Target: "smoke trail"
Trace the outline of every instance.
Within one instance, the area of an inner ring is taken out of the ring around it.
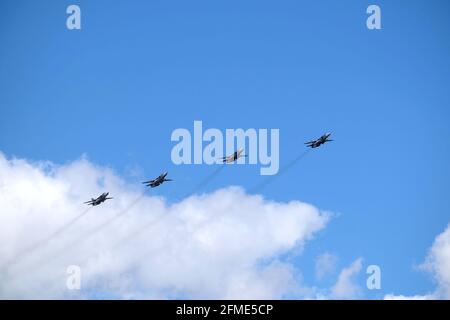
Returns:
[[[67,245],[57,252],[56,255],[60,255],[58,254],[66,251],[70,248],[76,245],[94,235],[102,230],[119,218],[124,215],[138,203],[144,198],[145,194],[142,194],[134,200],[130,205],[112,217],[101,224],[89,230],[76,239],[68,245]]]
[[[222,165],[209,175],[198,184],[187,194],[183,197],[183,199],[188,197],[192,195],[202,189],[206,186],[223,170],[225,166],[225,164]]]
[[[51,242],[57,236],[68,229],[80,219],[84,216],[89,212],[91,208],[86,208],[82,213],[78,215],[55,231],[47,237],[26,248],[25,248],[3,266],[0,269],[8,268],[17,263],[29,254]]]
[[[161,222],[166,215],[166,213],[163,213],[156,218],[150,221],[138,228],[127,236],[126,236],[112,246],[111,248],[112,252],[125,243],[141,234],[149,228]],[[295,165],[309,153],[312,149],[307,149],[283,167],[281,168],[279,172],[276,176],[272,176],[268,178],[264,181],[250,190],[254,192],[258,190],[262,190],[265,186],[271,182],[278,176],[283,174]],[[209,175],[192,189],[183,199],[188,197],[192,195],[206,186],[222,171],[225,166],[226,165],[222,165]],[[195,232],[200,230],[208,224],[212,219],[217,219],[218,215],[216,215],[211,217],[205,221],[194,230],[190,231],[190,235],[193,235]],[[89,257],[82,262],[85,263],[89,260]]]
[[[271,176],[267,178],[262,182],[254,187],[250,189],[248,193],[254,193],[261,190],[270,183],[277,177],[281,175],[287,171],[295,165],[308,154],[311,150],[312,149],[307,149],[283,167],[282,167],[277,175]],[[210,217],[195,229],[190,232],[191,235],[196,232],[200,230],[209,223],[212,219],[216,219],[221,215],[215,215],[211,217]]]
[[[143,225],[139,228],[135,229],[134,231],[115,243],[110,249],[111,252],[115,250],[127,242],[138,236],[148,229],[148,228],[157,224],[163,220],[167,213],[163,211],[163,213],[159,215],[155,218]],[[81,263],[81,265],[86,264],[87,262],[91,257],[91,255],[90,255],[84,259]],[[99,256],[100,253],[97,253],[96,256]]]
[[[85,240],[99,232],[115,221],[117,219],[124,215],[134,206],[140,201],[144,198],[145,194],[142,194],[138,197],[127,207],[109,219],[84,233],[73,241],[66,245],[60,248],[49,257],[44,258],[37,261],[32,265],[38,266],[33,270],[35,271],[54,260],[64,255],[65,253],[70,252],[69,250]],[[22,269],[26,269],[26,267]]]
[[[35,265],[33,272],[35,272],[47,265],[52,261],[63,256],[65,253],[70,252],[69,249],[74,247],[78,244],[99,232],[115,221],[117,219],[124,215],[146,196],[144,193],[138,197],[127,207],[112,217],[101,224],[91,229],[83,234],[67,245],[60,248],[49,257],[36,261],[31,265]],[[16,275],[13,279],[7,279],[11,282],[17,281],[20,275]],[[20,270],[25,272],[30,265],[29,264]],[[84,214],[85,214],[92,208],[88,208]],[[58,230],[58,235],[63,230]],[[24,273],[22,274],[25,276],[28,274]],[[72,222],[73,225],[73,219]]]
[[[136,230],[132,233],[125,237],[121,240],[116,243],[112,248],[112,250],[114,250],[119,247],[124,243],[138,236],[144,232],[148,228],[159,223],[168,214],[165,212],[161,213],[163,214],[158,215],[158,217],[148,222],[141,227]]]
[[[116,250],[117,248],[134,238],[135,238],[141,234],[147,229],[152,226],[157,224],[161,221],[163,220],[167,213],[163,211],[164,212],[160,214],[155,218],[142,225],[123,237],[121,239],[111,246],[109,250],[112,251]],[[83,260],[82,259],[81,265],[85,264],[90,259],[92,255],[90,255]],[[195,189],[198,189],[199,184]],[[97,256],[101,253],[97,253],[96,256]]]
[[[287,171],[294,166],[309,153],[312,149],[307,149],[302,153],[283,167],[280,170],[277,175],[271,176],[267,178],[263,181],[257,185],[252,188],[249,189],[249,193],[255,193],[260,191],[265,188],[268,184],[272,182],[278,177],[285,173]]]
[[[115,250],[123,244],[143,233],[145,231],[150,227],[159,223],[167,215],[164,213],[160,215],[155,219],[150,221],[135,230],[127,236],[123,238],[111,247],[111,250]],[[219,167],[194,187],[189,193],[184,196],[181,200],[186,198],[192,195],[202,189],[206,186],[224,169],[225,165],[222,165]],[[88,260],[84,260],[85,263]]]
[[[264,188],[268,184],[273,181],[276,177],[281,175],[287,171],[295,165],[311,151],[311,149],[307,149],[302,153],[283,167],[281,168],[279,172],[276,176],[272,176],[268,178],[264,181],[250,190],[253,190],[250,192],[255,192]],[[183,198],[187,198],[199,190],[203,188],[213,180],[223,169],[225,165],[223,165],[215,170],[215,171],[208,176],[195,187]],[[162,216],[144,225],[140,228],[134,232],[117,243],[113,248],[114,249],[121,245],[125,242],[135,237],[140,234],[148,228],[158,223],[162,220]],[[210,220],[218,218],[218,215],[214,215],[216,216],[211,217],[205,221],[199,226],[194,230],[190,232],[191,235],[202,228],[203,226],[207,225]]]

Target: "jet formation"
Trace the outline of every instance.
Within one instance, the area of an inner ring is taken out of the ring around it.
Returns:
[[[167,179],[168,172],[164,172],[156,178],[152,180],[141,182],[148,187],[154,188],[159,186],[167,181],[174,181],[171,179]],[[306,142],[304,143],[308,147],[313,148],[317,148],[324,144],[333,140],[329,139],[332,133],[326,133],[317,139]],[[247,155],[243,155],[243,150],[242,148],[229,155],[219,159],[224,163],[232,163],[236,161],[242,157],[247,157]],[[92,199],[84,203],[89,205],[96,206],[106,201],[106,200],[113,199],[112,197],[108,197],[109,193],[110,192],[106,192],[101,195],[96,199],[92,198]]]

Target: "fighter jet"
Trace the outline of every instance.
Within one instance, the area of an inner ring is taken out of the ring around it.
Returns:
[[[161,174],[161,175],[156,178],[155,179],[143,182],[142,183],[149,187],[153,188],[158,186],[167,181],[174,181],[171,179],[166,179],[166,177],[168,174],[168,172],[165,172]]]
[[[112,197],[108,197],[109,193],[109,192],[105,193],[102,193],[99,197],[95,199],[93,198],[89,201],[83,203],[90,205],[95,206],[96,206],[100,204],[109,199],[113,199]]]
[[[238,149],[240,150],[236,151],[231,155],[224,157],[221,158],[222,162],[225,163],[230,163],[234,162],[238,159],[242,157],[247,157],[247,155],[242,155],[243,149]]]
[[[332,141],[334,140],[328,139],[330,137],[331,133],[325,133],[319,138],[315,140],[310,141],[305,143],[308,147],[315,148],[316,148],[327,142]]]

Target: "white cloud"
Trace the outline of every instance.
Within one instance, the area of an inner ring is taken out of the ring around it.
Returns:
[[[315,273],[317,280],[321,280],[325,277],[331,274],[335,271],[338,259],[338,257],[337,256],[327,252],[325,252],[317,257],[316,259],[315,266]]]
[[[337,281],[331,289],[331,293],[330,297],[334,299],[355,299],[361,296],[361,289],[355,282],[355,276],[361,271],[362,265],[362,258],[358,258],[348,267],[343,269],[340,273]]]
[[[437,282],[438,286],[435,295],[440,298],[445,299],[450,299],[450,225],[448,225],[445,231],[436,237],[434,243],[429,251],[427,258],[425,262],[422,266],[425,270],[429,271],[434,277]]]
[[[127,184],[110,169],[96,166],[84,158],[62,166],[46,163],[34,163],[16,159],[8,160],[0,153],[0,298],[152,298],[280,298],[303,290],[299,273],[294,266],[281,258],[283,254],[300,249],[317,232],[325,227],[329,217],[312,206],[298,201],[283,203],[267,201],[260,196],[246,194],[242,188],[231,187],[201,196],[194,196],[173,204],[166,203],[165,199],[148,194],[140,197],[141,187]],[[82,290],[69,292],[65,286],[67,276],[65,272],[68,265],[79,265],[82,269]],[[86,211],[83,201],[108,190],[115,199],[91,209],[70,226],[66,223]],[[67,229],[24,255],[20,252],[38,243],[66,224]],[[134,235],[146,223],[149,228]]]
[[[407,296],[390,294],[383,297],[386,299],[408,299],[413,300],[436,299],[450,299],[450,225],[448,225],[445,231],[437,236],[433,244],[428,253],[425,263],[420,266],[421,269],[425,270],[431,274],[435,280],[437,284],[436,290],[430,294]]]

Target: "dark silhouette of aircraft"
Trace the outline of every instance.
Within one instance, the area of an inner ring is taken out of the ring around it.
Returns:
[[[168,172],[165,172],[156,178],[155,179],[143,182],[142,183],[149,187],[153,188],[158,186],[167,181],[174,181],[171,179],[166,179],[166,177],[168,174]]]
[[[92,198],[90,201],[84,202],[84,204],[93,205],[91,206],[96,206],[102,203],[107,200],[112,199],[113,199],[112,197],[108,197],[109,193],[108,191],[107,193],[103,193],[98,197],[96,199]]]
[[[330,137],[331,133],[325,133],[319,138],[315,140],[314,140],[304,143],[308,146],[306,147],[316,148],[327,142],[332,141],[334,140],[328,139]]]
[[[243,149],[239,149],[239,150],[234,152],[233,154],[229,156],[223,157],[221,159],[223,163],[230,163],[234,162],[238,159],[242,157],[246,157],[246,155],[242,155]]]

